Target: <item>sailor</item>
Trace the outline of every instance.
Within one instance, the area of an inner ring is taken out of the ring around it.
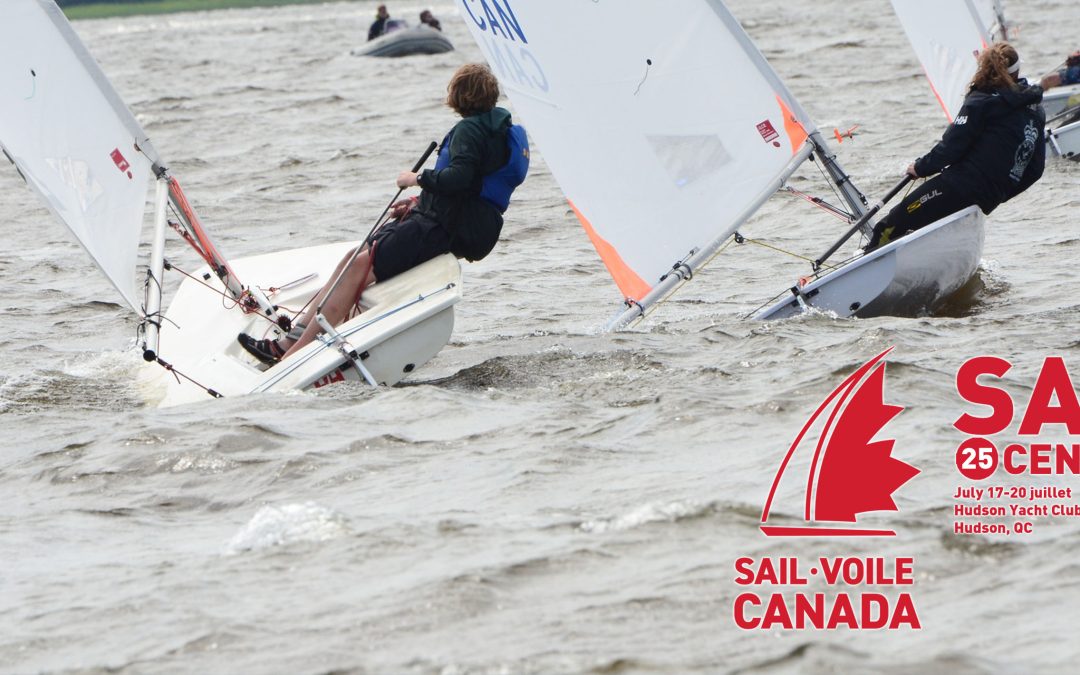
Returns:
[[[418,198],[403,199],[392,205],[392,219],[371,235],[351,265],[346,265],[355,251],[348,252],[298,325],[304,326],[302,334],[277,340],[257,339],[242,333],[238,337],[241,346],[265,363],[272,364],[309,344],[321,330],[314,318],[317,305],[323,304],[323,316],[334,326],[348,317],[367,285],[388,279],[446,252],[473,262],[485,258],[495,246],[502,230],[503,216],[515,188],[523,182],[528,169],[529,153],[525,129],[512,123],[510,112],[496,105],[499,94],[499,83],[486,64],[465,64],[454,73],[447,88],[447,105],[462,117],[443,140],[434,169],[401,172],[395,183],[402,189],[418,185],[422,190]],[[344,276],[330,297],[323,300],[338,273]]]
[[[430,10],[424,10],[419,16],[421,24],[425,24],[436,30],[441,31],[441,24],[433,15]]]
[[[999,42],[980,53],[977,70],[958,115],[935,146],[906,169],[913,178],[935,176],[909,194],[878,223],[865,250],[869,251],[969,206],[976,205],[987,215],[1000,204],[1023,192],[1042,176],[1045,157],[1045,113],[1041,107],[1042,89],[1019,77],[1020,63],[1017,52],[1009,43]]]
[[[1057,71],[1043,77],[1040,83],[1041,87],[1045,90],[1058,86],[1067,85],[1080,84],[1080,49],[1067,57],[1064,63],[1065,67]]]
[[[368,41],[374,40],[384,34],[387,20],[390,18],[386,5],[378,5],[376,19],[370,26],[368,36]]]

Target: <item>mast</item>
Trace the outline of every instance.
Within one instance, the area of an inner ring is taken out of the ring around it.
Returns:
[[[161,309],[162,285],[164,270],[164,249],[167,220],[166,211],[168,204],[168,187],[167,180],[164,175],[156,180],[155,213],[155,223],[150,260],[147,271],[144,308],[143,354],[145,361],[155,361],[159,352],[159,335],[161,324]]]
[[[269,318],[282,322],[282,315],[278,315],[277,309],[258,287],[245,287],[231,268],[227,260],[219,251],[198,217],[175,177],[167,177],[169,200],[179,218],[185,240],[199,253],[222,283],[227,293],[247,312],[258,312]]]
[[[852,182],[850,177],[843,168],[819,131],[814,131],[809,137],[814,146],[814,154],[840,192],[841,196],[848,205],[857,220],[866,214],[868,210],[868,202],[865,196]]]

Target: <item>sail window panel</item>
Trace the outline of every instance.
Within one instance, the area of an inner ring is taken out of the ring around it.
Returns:
[[[719,137],[703,135],[655,135],[646,137],[658,158],[667,171],[671,180],[677,187],[682,188],[700,179],[713,175],[731,162],[731,158]]]

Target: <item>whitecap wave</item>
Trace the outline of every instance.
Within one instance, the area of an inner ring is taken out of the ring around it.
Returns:
[[[320,542],[330,540],[348,533],[347,520],[339,513],[311,502],[301,504],[265,505],[258,510],[249,523],[242,528],[226,545],[225,552],[229,555],[287,545],[299,542]]]
[[[583,531],[593,533],[628,530],[645,524],[661,522],[675,522],[683,519],[698,517],[712,510],[714,505],[710,502],[678,501],[666,503],[648,503],[626,514],[615,517],[584,521],[578,527]]]

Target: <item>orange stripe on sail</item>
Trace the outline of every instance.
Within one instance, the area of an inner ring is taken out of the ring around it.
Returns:
[[[933,94],[949,121],[952,122],[953,118],[951,112],[946,103],[938,91],[928,73],[924,67],[924,72]]]
[[[573,202],[568,199],[568,203],[581,223],[593,245],[624,296],[636,300],[640,300],[648,293],[651,287],[623,261],[616,249],[607,241],[600,237],[586,217],[581,213]]]
[[[792,153],[795,154],[802,148],[808,137],[808,135],[802,124],[784,102],[780,96],[776,97],[782,111],[785,130],[792,144]]]

